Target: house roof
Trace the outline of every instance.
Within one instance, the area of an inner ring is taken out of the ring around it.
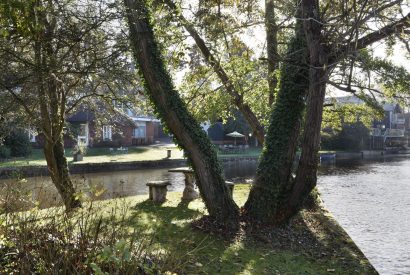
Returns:
[[[397,104],[392,103],[388,103],[383,105],[383,109],[386,111],[394,111],[397,105]]]
[[[91,112],[87,111],[78,111],[67,119],[68,122],[87,122],[91,121],[95,119],[95,115]]]
[[[147,121],[156,122],[160,122],[160,120],[153,117],[147,116],[132,116],[134,117],[129,117],[136,122],[149,122]]]

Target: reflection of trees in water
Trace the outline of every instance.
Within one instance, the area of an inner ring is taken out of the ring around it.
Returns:
[[[246,179],[254,178],[254,177],[256,173],[257,164],[257,160],[231,160],[233,161],[228,161],[223,163],[224,172],[226,179],[231,180],[235,182],[245,182]]]
[[[384,166],[395,165],[399,162],[404,161],[409,159],[409,155],[393,155],[387,155],[374,157],[366,159],[341,160],[337,160],[336,163],[321,165],[318,171],[320,175],[338,175],[357,174],[361,174],[363,173],[368,174],[377,172],[379,166],[382,165]]]

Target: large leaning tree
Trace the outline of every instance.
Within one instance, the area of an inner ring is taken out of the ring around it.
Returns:
[[[262,160],[259,166],[256,180],[245,207],[249,215],[257,221],[278,224],[285,222],[296,213],[308,194],[316,185],[321,126],[326,87],[338,65],[348,58],[352,59],[352,70],[355,64],[355,58],[364,50],[377,42],[395,35],[405,35],[409,32],[410,24],[410,14],[403,14],[401,8],[406,7],[403,1],[353,1],[342,1],[337,4],[331,1],[302,0],[297,18],[299,27],[303,23],[303,33],[296,31],[296,37],[304,35],[307,47],[308,73],[303,73],[308,79],[308,90],[296,94],[306,99],[306,114],[304,120],[301,154],[295,178],[292,174],[293,157],[297,148],[292,141],[295,136],[289,135],[286,143],[281,143],[272,132],[268,131],[267,141],[262,156]],[[281,85],[277,105],[292,89],[286,81],[281,81]],[[286,123],[274,115],[277,111],[279,105],[274,108],[270,127],[280,126]],[[292,112],[302,113],[304,108],[296,109],[289,105],[281,112],[280,118],[286,118],[286,114]],[[265,161],[280,150],[287,152],[276,160]],[[297,123],[289,123],[286,127],[290,133],[294,133],[295,127],[299,128]],[[396,79],[392,75],[391,80],[401,82],[403,78]],[[282,71],[282,79],[286,78],[287,71]],[[302,78],[297,80],[295,84],[304,82]],[[352,87],[351,82],[346,82],[347,87]],[[307,89],[302,84],[300,88]],[[299,100],[296,96],[292,100]],[[270,177],[264,176],[270,173]]]
[[[84,100],[98,96],[103,97],[112,90],[108,87],[119,79],[115,75],[122,75],[121,70],[126,60],[122,56],[123,46],[111,26],[111,21],[115,19],[115,14],[110,11],[106,1],[76,1],[32,0],[18,1],[6,0],[0,4],[0,58],[2,65],[0,76],[0,92],[4,98],[18,105],[32,127],[36,127],[44,140],[44,153],[50,175],[68,211],[81,205],[70,177],[64,150],[63,133],[66,119]],[[3,112],[9,109],[7,104],[0,104]]]
[[[145,0],[124,0],[130,35],[130,43],[133,49],[136,62],[143,79],[148,96],[155,106],[156,113],[174,136],[176,143],[186,151],[188,159],[194,169],[201,196],[204,201],[210,216],[220,223],[235,227],[238,219],[238,208],[231,196],[222,175],[222,170],[217,158],[216,152],[206,134],[187,109],[173,85],[172,79],[168,73],[156,40],[150,20],[150,14]]]

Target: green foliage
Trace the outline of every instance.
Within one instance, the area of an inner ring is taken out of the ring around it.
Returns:
[[[10,157],[11,153],[11,151],[9,147],[4,145],[0,145],[0,159],[6,159]]]
[[[326,212],[316,211],[303,211],[284,228],[276,229],[272,235],[272,229],[264,230],[245,230],[232,239],[222,238],[216,234],[209,234],[193,229],[191,222],[204,216],[204,204],[198,199],[186,206],[178,206],[182,194],[178,192],[168,192],[168,202],[161,206],[146,201],[147,195],[95,202],[71,217],[62,216],[58,209],[35,210],[7,216],[0,216],[0,273],[4,273],[79,274],[219,274],[329,274],[328,268],[335,269],[335,274],[375,274],[368,262],[343,230]],[[240,206],[246,201],[250,185],[235,185],[234,198]]]
[[[51,209],[44,213],[35,209],[22,213],[10,213],[0,216],[0,273],[14,274],[72,274],[156,274],[160,271],[159,259],[150,254],[150,246],[151,239],[142,233],[129,230],[121,217],[130,210],[128,205],[123,204],[113,205],[105,214],[101,209],[90,204],[86,209],[71,217],[67,217],[57,209]]]
[[[321,144],[321,148],[325,150],[338,150],[355,151],[359,151],[367,148],[367,146],[369,139],[369,129],[361,122],[356,122],[354,123],[344,123],[340,131],[334,131],[330,129],[324,130],[324,134],[322,134]]]
[[[376,83],[382,85],[384,94],[385,97],[390,98],[410,95],[410,72],[404,67],[395,65],[394,63],[386,59],[371,56],[368,51],[362,50],[358,58],[358,63],[362,70],[371,71],[371,80]]]
[[[16,129],[12,131],[11,131],[9,135],[5,138],[4,144],[8,146],[10,149],[11,156],[16,157],[25,157],[31,154],[31,144],[28,135],[26,131],[21,129]]]
[[[335,101],[333,106],[324,108],[322,125],[322,129],[332,129],[335,131],[340,131],[344,123],[355,123],[360,121],[364,125],[369,128],[374,120],[381,119],[385,113],[380,113],[378,109],[376,110],[372,107],[365,104],[339,104]]]

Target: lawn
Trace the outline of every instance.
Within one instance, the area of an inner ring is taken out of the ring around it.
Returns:
[[[150,243],[145,248],[153,255],[164,255],[158,265],[163,273],[172,275],[174,271],[179,274],[377,274],[367,260],[345,232],[335,221],[327,211],[320,209],[313,212],[303,211],[286,226],[278,229],[242,230],[234,236],[229,238],[203,232],[192,227],[191,222],[203,216],[206,212],[204,205],[200,200],[195,200],[188,205],[180,203],[181,193],[172,192],[168,194],[168,201],[162,205],[156,205],[147,200],[147,195],[95,202],[93,208],[94,223],[101,223],[101,214],[114,223],[128,228],[129,232],[137,232],[139,239],[131,239],[133,243],[140,241]],[[249,185],[236,185],[234,194],[234,198],[238,205],[243,205],[249,192]],[[49,216],[52,211],[48,210],[37,211]],[[81,211],[90,211],[91,207],[84,207],[77,216],[81,216]],[[125,244],[131,241],[125,239]],[[113,218],[112,213],[117,213]],[[85,220],[81,218],[82,224]]]
[[[117,151],[111,152],[109,148],[88,148],[86,153],[82,161],[75,163],[93,163],[116,162],[145,161],[153,161],[167,159],[167,150],[171,150],[171,159],[183,159],[183,151],[174,146],[134,146],[132,147],[128,147],[128,153],[118,153]],[[45,166],[46,163],[42,149],[33,149],[31,155],[25,158],[15,158],[0,162],[0,167],[11,167],[32,165],[33,166]],[[261,151],[261,148],[251,148],[241,153],[231,154],[220,152],[218,152],[218,157],[222,158],[243,157],[258,157]],[[72,163],[72,150],[68,148],[66,151],[66,155],[69,163]]]
[[[91,163],[116,162],[141,161],[145,161],[166,159],[167,155],[167,150],[171,150],[171,159],[179,159],[183,158],[183,152],[174,146],[167,147],[159,146],[139,146],[137,147],[128,147],[128,153],[110,152],[109,148],[88,148],[83,160],[75,163]],[[46,163],[42,149],[33,149],[31,155],[26,158],[16,158],[1,162],[0,163],[0,167],[9,167],[31,165],[35,166],[46,165]],[[72,149],[66,149],[66,155],[69,163],[72,163]]]
[[[168,251],[177,258],[184,258],[182,273],[189,274],[331,274],[376,274],[363,255],[344,231],[335,221],[328,212],[321,210],[314,212],[304,211],[285,228],[274,231],[242,232],[233,238],[227,239],[193,230],[189,223],[193,220],[199,218],[206,212],[203,203],[198,200],[191,203],[188,207],[179,204],[181,193],[171,193],[167,202],[160,207],[142,198],[135,198],[135,205],[129,219],[129,225],[134,228],[143,228],[154,235],[154,243],[160,248]],[[234,198],[238,205],[244,205],[249,191],[249,185],[237,185],[235,189]]]

